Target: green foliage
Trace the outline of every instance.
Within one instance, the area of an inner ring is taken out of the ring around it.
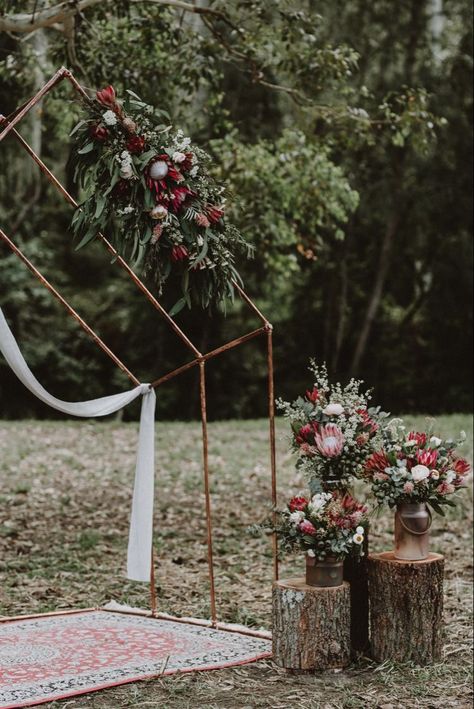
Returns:
[[[246,287],[275,326],[277,392],[290,400],[307,385],[306,362],[310,354],[328,362],[331,374],[344,381],[356,373],[377,390],[377,398],[390,410],[466,411],[472,407],[471,328],[472,138],[472,9],[462,0],[454,0],[434,14],[434,3],[344,0],[324,4],[315,0],[211,1],[204,8],[221,11],[224,16],[196,15],[153,4],[122,1],[88,9],[75,18],[73,42],[55,29],[40,30],[30,36],[0,35],[0,110],[6,114],[23,101],[62,63],[71,66],[79,80],[91,89],[112,83],[121,94],[127,86],[169,114],[194,140],[211,149],[215,176],[230,186],[233,221],[256,248],[256,258],[241,269]],[[0,145],[0,223],[55,283],[74,299],[81,313],[100,329],[106,340],[141,377],[156,376],[184,361],[184,352],[98,247],[73,255],[68,228],[70,214],[52,194],[11,138]],[[27,355],[45,384],[60,389],[72,382],[74,398],[101,394],[107,381],[123,388],[123,379],[93,348],[1,245],[0,301],[18,334],[23,334]],[[211,416],[251,416],[265,411],[265,357],[256,344],[228,354],[208,370]],[[68,134],[79,113],[67,86],[58,87],[20,129],[76,197],[68,160],[71,149]],[[203,351],[256,327],[246,310],[236,304],[226,317],[180,313],[179,323]],[[198,414],[198,397],[189,378],[163,387],[160,410],[170,416],[186,417]],[[0,368],[4,414],[44,413],[19,389],[14,389],[4,365]],[[163,301],[168,310],[180,296],[180,281],[171,283]],[[33,2],[10,3],[4,13],[32,11]]]

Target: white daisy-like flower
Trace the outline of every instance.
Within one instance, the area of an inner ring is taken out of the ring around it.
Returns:
[[[102,116],[104,121],[106,125],[111,126],[113,126],[117,124],[117,117],[115,113],[111,110],[107,110]]]
[[[353,535],[352,540],[355,544],[361,545],[363,543],[364,539],[364,535],[359,533],[357,533]]]

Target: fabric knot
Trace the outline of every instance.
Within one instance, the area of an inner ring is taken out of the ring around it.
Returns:
[[[143,395],[147,394],[151,391],[150,384],[148,383],[144,383],[140,384],[140,393]]]

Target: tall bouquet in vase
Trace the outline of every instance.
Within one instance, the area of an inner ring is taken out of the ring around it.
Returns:
[[[370,392],[361,392],[362,381],[352,379],[344,388],[340,383],[330,384],[326,365],[319,366],[311,360],[310,370],[314,376],[314,385],[292,403],[279,400],[277,404],[289,421],[291,428],[291,448],[297,455],[297,466],[305,475],[313,491],[323,490],[346,489],[354,478],[363,477],[367,458],[377,449],[381,439],[381,424],[386,415],[377,408],[369,407]]]

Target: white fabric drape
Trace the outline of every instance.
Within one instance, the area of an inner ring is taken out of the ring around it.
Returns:
[[[142,401],[139,437],[128,547],[127,572],[128,578],[139,581],[149,581],[151,569],[154,485],[154,430],[156,395],[148,384],[142,384],[129,391],[93,400],[73,403],[60,400],[48,393],[30,370],[21,352],[0,307],[0,350],[14,373],[27,388],[44,403],[64,413],[78,417],[99,417],[111,414],[126,406],[141,395]]]

